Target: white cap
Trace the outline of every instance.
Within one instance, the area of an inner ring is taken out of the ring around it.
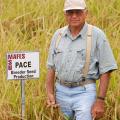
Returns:
[[[65,0],[64,9],[64,11],[75,9],[85,9],[86,8],[86,4],[84,0]]]

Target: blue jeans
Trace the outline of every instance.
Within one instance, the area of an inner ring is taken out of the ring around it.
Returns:
[[[60,84],[56,82],[56,100],[57,102],[60,106],[60,108],[66,119],[64,120],[92,120],[91,112],[91,108],[94,102],[95,102],[96,96],[96,85],[95,83],[89,84],[82,86],[75,87],[71,88],[61,85]]]

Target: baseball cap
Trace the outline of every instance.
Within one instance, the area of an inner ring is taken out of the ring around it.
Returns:
[[[85,9],[86,8],[86,4],[84,0],[65,0],[64,7],[64,11],[76,9]]]

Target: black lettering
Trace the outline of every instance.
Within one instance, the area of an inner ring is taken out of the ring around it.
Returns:
[[[31,67],[31,61],[27,62],[22,62],[24,63],[20,62],[16,62],[15,65],[16,68],[21,68],[26,67],[24,68],[29,67]]]
[[[27,62],[24,62],[23,65],[25,67],[27,67]]]
[[[31,67],[31,62],[29,61],[28,63],[28,67]]]
[[[19,63],[17,61],[15,64],[16,69],[19,65]]]

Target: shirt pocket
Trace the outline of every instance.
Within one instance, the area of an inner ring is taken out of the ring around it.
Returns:
[[[84,48],[80,48],[76,50],[78,60],[82,62],[85,61],[86,52]]]
[[[80,66],[80,69],[84,66],[85,62],[85,49],[81,48],[80,48],[76,50],[75,53],[76,55],[75,60],[74,64],[75,62],[74,66],[75,64],[75,68],[79,68]]]
[[[62,60],[63,52],[63,51],[59,49],[55,49],[54,52],[54,60],[55,66],[60,66]]]

